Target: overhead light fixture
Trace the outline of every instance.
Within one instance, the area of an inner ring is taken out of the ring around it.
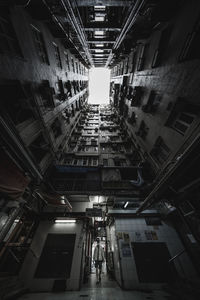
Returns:
[[[102,30],[95,30],[95,35],[98,36],[103,36],[104,35],[104,31]]]
[[[95,5],[94,8],[96,10],[105,10],[106,6],[100,5]]]
[[[95,21],[99,22],[103,22],[105,18],[104,16],[95,16]]]
[[[123,207],[124,208],[126,208],[128,206],[129,202],[128,201],[126,202],[125,203]]]
[[[103,54],[94,54],[95,57],[103,57],[105,55]]]
[[[96,44],[96,47],[103,47],[105,45],[103,44]]]
[[[55,219],[55,221],[53,222],[58,223],[76,223],[76,219]]]

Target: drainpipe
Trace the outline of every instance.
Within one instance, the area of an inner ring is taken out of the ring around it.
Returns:
[[[139,187],[143,185],[144,183],[144,181],[142,177],[142,171],[140,167],[137,171],[138,176],[137,180],[131,180],[130,183],[134,185]]]

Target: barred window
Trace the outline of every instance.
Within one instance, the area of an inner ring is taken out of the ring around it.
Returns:
[[[152,156],[159,164],[163,164],[167,159],[170,154],[171,151],[170,151],[169,147],[165,144],[164,140],[160,137],[158,137],[150,154],[152,155]]]
[[[60,56],[59,47],[54,43],[53,43],[55,58],[57,67],[61,68],[62,69],[61,57]]]
[[[69,57],[67,52],[65,51],[64,50],[65,62],[68,68],[68,71],[70,71]]]
[[[38,30],[35,26],[31,25],[32,30],[34,38],[35,46],[36,44],[37,51],[40,61],[44,63],[49,64],[49,60],[48,57],[44,40],[42,33]]]

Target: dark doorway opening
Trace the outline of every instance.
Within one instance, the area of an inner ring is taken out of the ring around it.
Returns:
[[[76,236],[75,234],[48,234],[45,243],[36,271],[35,276],[37,278],[69,278],[71,270],[73,255]]]
[[[174,265],[170,265],[169,260],[171,257],[167,247],[165,243],[154,242],[154,243],[148,242],[150,243],[132,243],[133,254],[134,254],[137,271],[140,282],[151,283],[156,283],[169,282],[173,280],[177,274]]]

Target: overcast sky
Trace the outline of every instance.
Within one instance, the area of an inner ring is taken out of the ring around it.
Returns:
[[[91,104],[109,104],[109,98],[110,78],[110,69],[104,68],[93,68],[89,70],[89,93],[90,93],[88,102]]]

